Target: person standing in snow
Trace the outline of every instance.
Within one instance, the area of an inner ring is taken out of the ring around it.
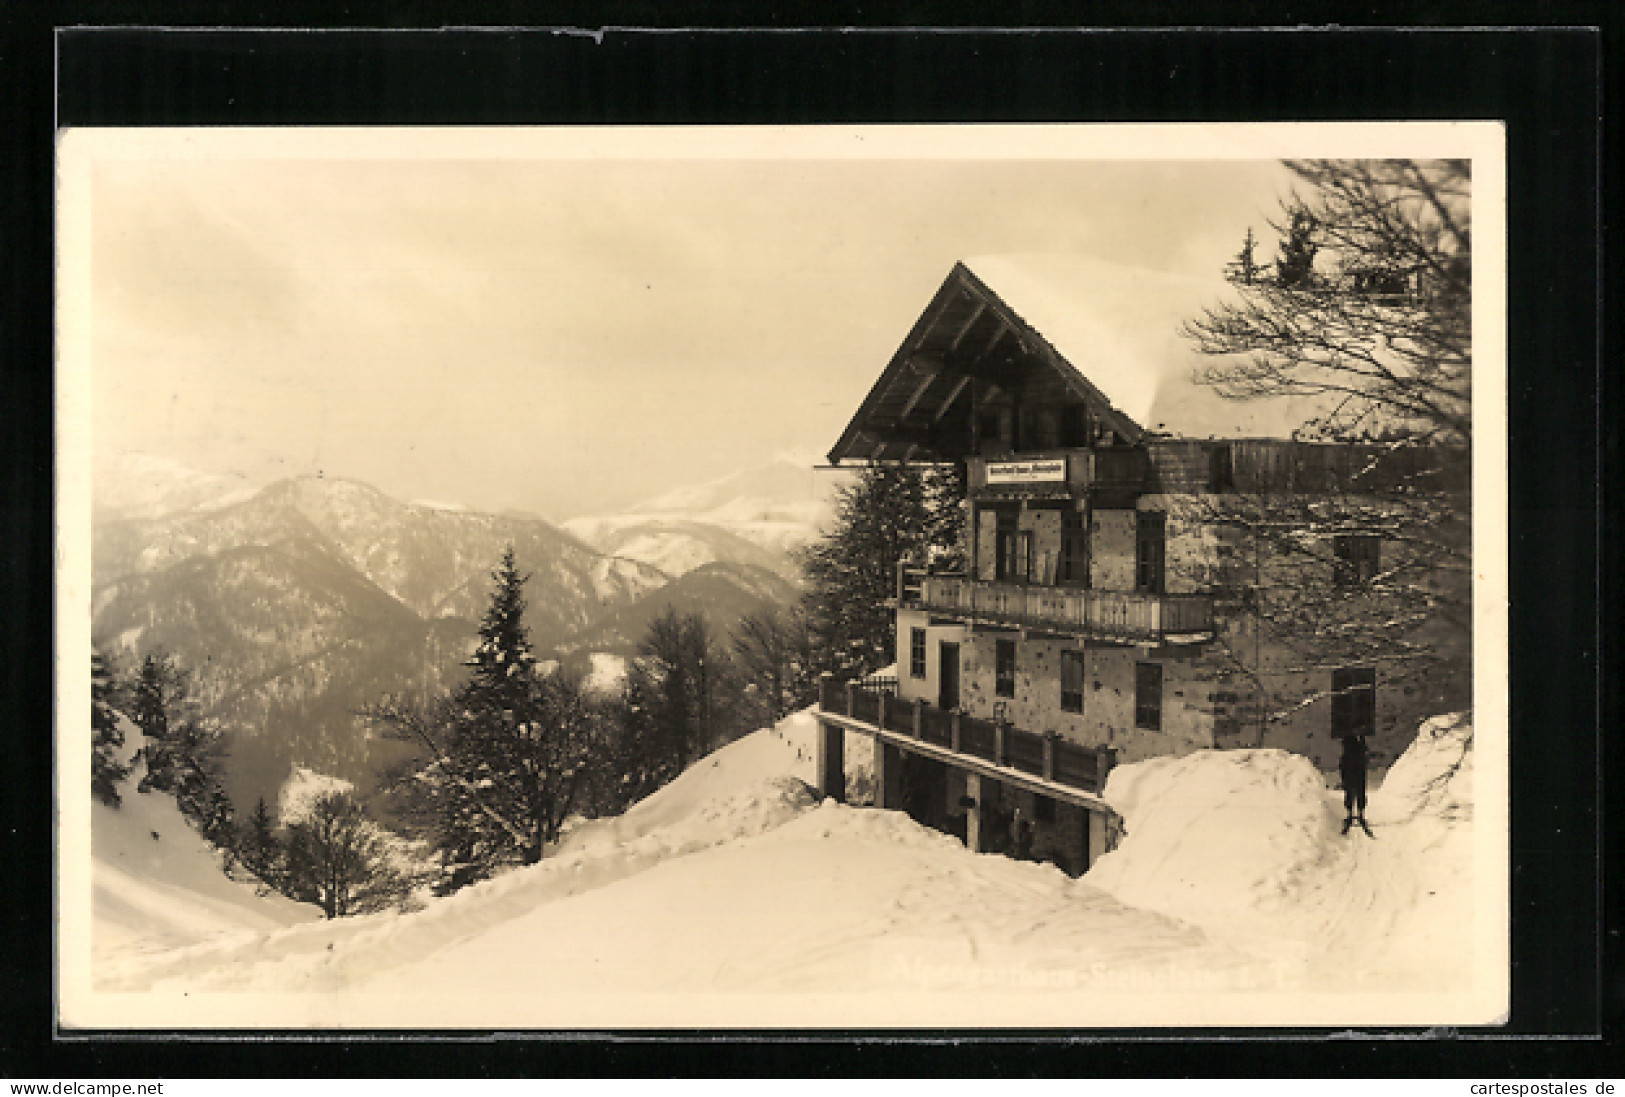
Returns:
[[[1018,823],[1016,842],[1017,858],[1024,861],[1033,860],[1034,834],[1034,828],[1030,821],[1023,819]]]
[[[1368,750],[1363,736],[1351,735],[1343,738],[1343,750],[1339,766],[1344,795],[1346,815],[1342,830],[1346,834],[1353,822],[1358,821],[1363,829],[1370,833],[1364,815],[1367,802],[1366,777]]]

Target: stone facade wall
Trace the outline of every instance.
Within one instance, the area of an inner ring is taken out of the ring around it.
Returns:
[[[1222,747],[1263,747],[1283,749],[1306,756],[1321,770],[1335,773],[1342,746],[1332,735],[1331,668],[1301,668],[1302,656],[1281,645],[1256,642],[1256,630],[1250,618],[1236,618],[1226,622],[1225,642],[1240,652],[1246,665],[1256,673],[1257,687],[1251,678],[1234,673],[1216,654],[1211,659],[1218,703],[1214,707],[1217,724],[1216,743]],[[1374,730],[1369,742],[1372,770],[1384,770],[1409,746],[1421,721],[1447,710],[1452,702],[1444,695],[1450,683],[1386,682],[1382,666],[1374,667],[1376,679]]]
[[[1249,561],[1222,558],[1219,528],[1209,521],[1211,496],[1186,493],[1143,495],[1134,508],[1094,508],[1089,515],[1091,585],[1098,590],[1134,590],[1137,511],[1165,514],[1165,590],[1170,594],[1216,592],[1220,640],[1196,647],[1149,649],[1098,647],[1087,648],[1084,713],[1064,713],[1060,707],[1060,652],[1075,642],[1036,638],[1017,641],[1016,696],[1008,699],[995,696],[995,633],[970,634],[961,628],[961,697],[966,712],[991,720],[1000,701],[1010,722],[1032,732],[1054,731],[1081,745],[1112,745],[1123,762],[1208,747],[1277,747],[1305,755],[1323,770],[1334,771],[1342,747],[1331,735],[1331,668],[1303,668],[1303,654],[1262,643],[1234,590],[1253,583]],[[1408,746],[1420,720],[1453,707],[1451,683],[1386,683],[1378,666],[1372,766],[1383,768]],[[1134,662],[1152,658],[1164,666],[1163,729],[1155,732],[1134,728]],[[1060,553],[1061,511],[1031,506],[1021,512],[1017,527],[1034,531],[1035,576],[1043,577],[1043,561]],[[905,696],[936,699],[937,643],[950,634],[934,628],[929,640],[928,681],[914,684],[907,680],[907,628],[899,632],[899,664]],[[982,507],[976,525],[978,577],[992,581],[995,573],[997,515],[993,507]],[[1290,569],[1330,568],[1330,564],[1296,558],[1263,560],[1265,587],[1293,580]],[[1466,639],[1440,630],[1435,643],[1466,648]],[[1379,558],[1386,565],[1392,546],[1382,545]],[[1463,667],[1470,652],[1460,651]]]
[[[1117,749],[1119,763],[1169,754],[1182,754],[1213,746],[1213,720],[1206,671],[1192,654],[1173,658],[1161,652],[1154,656],[1130,647],[1080,647],[1076,642],[1045,638],[1016,639],[1015,698],[996,696],[996,632],[972,633],[961,648],[961,699],[965,712],[982,719],[993,719],[1001,701],[1010,724],[1034,733],[1054,732],[1067,740],[1089,747],[1108,745]],[[1135,662],[1156,661],[1163,665],[1162,729],[1158,730],[1135,728]],[[1064,712],[1061,708],[1060,660],[1063,649],[1085,651],[1083,713]]]
[[[1236,603],[1221,599],[1215,606],[1221,633],[1202,658],[1214,683],[1215,739],[1220,747],[1271,747],[1306,755],[1323,771],[1335,772],[1342,745],[1332,736],[1330,695],[1333,667],[1307,667],[1305,655],[1261,634],[1255,618]],[[1451,695],[1458,682],[1386,682],[1382,666],[1377,664],[1373,735],[1369,742],[1373,769],[1383,769],[1408,747],[1420,722],[1459,703]],[[1313,579],[1330,581],[1331,563],[1295,556],[1262,558],[1262,586],[1277,587],[1303,580],[1311,568],[1321,573]],[[1466,638],[1441,626],[1411,637],[1431,643],[1466,666],[1470,656]],[[1393,546],[1380,544],[1378,566],[1386,566]]]
[[[1202,519],[1192,506],[1184,505],[1180,498],[1160,495],[1145,495],[1138,500],[1136,510],[1144,512],[1159,512],[1165,514],[1165,592],[1169,594],[1206,593],[1215,587],[1219,559],[1217,530]],[[1128,560],[1132,569],[1134,548],[1131,530]],[[1133,589],[1133,575],[1131,570],[1129,585],[1125,589]]]
[[[1135,585],[1136,515],[1133,509],[1094,509],[1090,517],[1090,570],[1091,586],[1097,590],[1132,591]]]

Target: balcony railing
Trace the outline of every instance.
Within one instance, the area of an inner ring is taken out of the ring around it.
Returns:
[[[899,604],[972,623],[987,623],[1108,639],[1155,642],[1171,636],[1211,633],[1214,629],[1213,598],[1204,594],[1165,595],[1014,584],[972,580],[962,576],[920,575],[899,584]]]
[[[952,753],[1093,794],[1101,793],[1114,756],[1110,748],[1091,749],[1053,735],[1039,735],[1014,726],[947,711],[917,700],[910,701],[862,687],[858,682],[843,682],[830,677],[820,682],[820,707],[824,712],[844,716],[881,731],[893,733],[893,739],[909,738]]]

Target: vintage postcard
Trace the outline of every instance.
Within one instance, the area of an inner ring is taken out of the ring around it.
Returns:
[[[60,1024],[69,1029],[1102,1028],[1496,1024],[1509,1010],[1504,143],[1496,123],[1265,125],[66,130],[59,144],[57,980]]]

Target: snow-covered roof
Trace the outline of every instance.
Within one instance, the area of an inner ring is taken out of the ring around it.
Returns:
[[[1208,279],[1123,265],[1076,254],[1023,254],[973,257],[964,261],[965,267],[1125,415],[1146,430],[1188,437],[1287,437],[1322,410],[1315,401],[1303,398],[1239,401],[1226,399],[1194,378],[1197,370],[1215,361],[1203,358],[1180,332],[1182,324],[1200,317],[1204,308],[1234,297],[1235,289],[1217,276]]]

